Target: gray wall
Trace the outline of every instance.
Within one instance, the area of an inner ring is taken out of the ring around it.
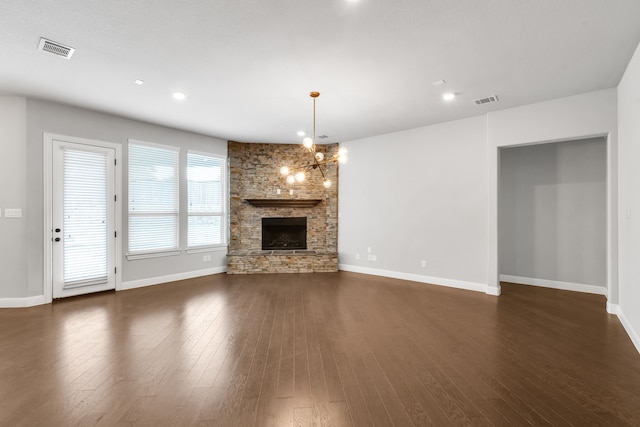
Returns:
[[[603,137],[584,140],[534,145],[501,149],[500,156],[499,219],[499,262],[501,274],[531,279],[540,279],[606,287],[606,142]]]
[[[16,229],[0,241],[0,259],[4,268],[0,290],[0,298],[29,297],[43,294],[44,212],[43,137],[44,132],[122,144],[123,196],[121,200],[127,201],[127,139],[134,139],[182,147],[182,156],[190,149],[226,156],[227,141],[84,109],[38,100],[19,98],[0,97],[1,119],[0,124],[6,124],[15,136],[11,138],[7,134],[8,130],[0,131],[3,147],[10,148],[7,157],[3,156],[2,165],[8,168],[3,177],[2,193],[8,207],[23,208],[25,216],[22,220],[1,219],[2,226],[9,224]],[[122,205],[123,230],[121,267],[123,283],[147,280],[214,268],[223,268],[225,264],[226,248],[212,252],[212,261],[204,263],[201,254],[187,254],[183,252],[178,256],[127,261],[125,255],[127,246],[126,231],[127,205],[125,201]],[[180,232],[180,236],[187,236],[183,223]],[[181,187],[181,201],[187,193]],[[25,119],[20,123],[20,114],[26,115]],[[181,174],[187,173],[183,167]]]
[[[349,150],[349,162],[340,167],[339,210],[339,240],[340,262],[343,269],[443,284],[470,289],[481,290],[487,283],[487,208],[486,119],[481,116],[354,141],[344,144]]]
[[[26,102],[24,98],[0,96],[0,208],[1,212],[0,221],[0,296],[21,296],[25,295],[27,267],[27,245],[25,237],[27,226],[24,209],[27,191],[26,178],[26,148],[25,144]],[[16,208],[23,209],[23,218],[5,218],[5,208]]]

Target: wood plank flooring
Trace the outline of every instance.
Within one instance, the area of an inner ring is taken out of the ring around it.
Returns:
[[[217,275],[127,291],[97,294],[57,301],[50,305],[21,309],[0,309],[0,426],[456,426],[467,425],[492,426],[636,426],[640,425],[640,357],[616,317],[605,312],[605,299],[599,296],[503,283],[503,295],[498,298],[472,292],[346,272],[317,274]]]

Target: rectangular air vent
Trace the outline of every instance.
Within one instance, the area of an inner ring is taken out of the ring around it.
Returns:
[[[41,38],[37,49],[46,52],[68,59],[72,56],[75,50],[74,48],[65,45],[43,38]]]
[[[328,136],[323,134],[324,135],[320,135],[316,138],[320,139],[324,139],[328,138]]]
[[[498,100],[499,100],[497,95],[494,95],[492,96],[481,98],[474,100],[475,104],[477,105],[481,105],[489,103],[498,102]]]

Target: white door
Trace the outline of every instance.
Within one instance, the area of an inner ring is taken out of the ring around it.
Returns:
[[[116,246],[116,235],[115,220],[116,204],[115,185],[116,173],[114,148],[98,145],[77,143],[54,139],[52,147],[52,162],[53,184],[51,214],[52,212],[52,298],[59,298],[100,291],[115,289],[116,277],[115,250]]]

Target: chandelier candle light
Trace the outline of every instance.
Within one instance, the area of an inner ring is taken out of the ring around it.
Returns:
[[[313,91],[309,94],[313,99],[313,138],[307,136],[303,140],[302,144],[308,151],[312,157],[311,163],[305,165],[292,167],[284,166],[280,168],[281,175],[286,176],[286,181],[288,184],[301,183],[305,181],[307,172],[314,170],[318,170],[322,174],[323,180],[323,186],[328,189],[332,184],[325,174],[327,164],[340,162],[339,163],[344,164],[347,160],[347,148],[341,147],[336,154],[326,159],[324,153],[316,151],[316,99],[321,93]]]

